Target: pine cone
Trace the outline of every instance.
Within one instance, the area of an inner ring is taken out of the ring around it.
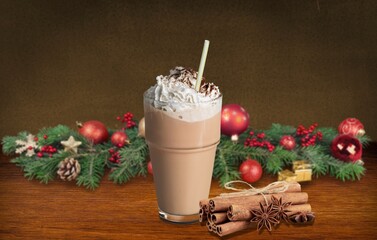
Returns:
[[[65,181],[70,181],[76,179],[76,178],[79,174],[81,169],[80,165],[78,161],[72,158],[67,158],[60,162],[58,171],[57,172],[61,179]]]

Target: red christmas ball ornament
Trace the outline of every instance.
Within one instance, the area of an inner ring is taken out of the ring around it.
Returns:
[[[237,140],[237,136],[242,133],[248,128],[249,122],[249,115],[244,108],[237,104],[228,104],[223,106],[221,114],[221,133],[226,135],[229,136],[235,137]]]
[[[115,132],[114,132],[111,137],[111,141],[113,145],[118,147],[122,147],[126,144],[128,143],[128,137],[125,132],[119,131]]]
[[[153,175],[153,172],[152,163],[150,160],[147,164],[147,170],[149,174]]]
[[[355,162],[361,159],[362,153],[362,146],[359,140],[358,139],[346,134],[342,134],[344,135],[339,135],[332,141],[331,148],[332,155],[336,158],[343,161],[348,162]]]
[[[90,141],[91,141],[95,144],[101,143],[107,141],[109,137],[109,134],[106,127],[102,122],[94,120],[93,120],[82,123],[77,123],[77,124],[79,128],[79,133],[85,137]]]
[[[352,136],[361,136],[365,134],[364,126],[363,125],[358,119],[354,118],[348,118],[344,120],[339,124],[338,129],[339,134],[348,134]]]
[[[295,138],[289,135],[286,135],[281,137],[280,142],[279,142],[282,147],[287,150],[292,150],[294,149],[296,145]]]
[[[249,183],[253,183],[257,181],[261,178],[263,171],[261,166],[259,162],[255,160],[251,159],[247,159],[240,165],[239,170],[242,180],[247,182]]]

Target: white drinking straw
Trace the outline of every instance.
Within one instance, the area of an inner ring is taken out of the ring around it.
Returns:
[[[201,82],[204,70],[206,60],[208,51],[209,45],[210,42],[207,40],[205,40],[202,53],[200,64],[199,66],[198,75],[195,87],[196,91],[199,91],[200,89]]]

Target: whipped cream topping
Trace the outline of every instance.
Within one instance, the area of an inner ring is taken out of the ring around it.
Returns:
[[[205,103],[217,98],[221,95],[218,87],[212,83],[205,83],[205,79],[203,77],[199,93],[195,89],[198,73],[192,69],[181,67],[176,67],[170,70],[170,74],[166,76],[156,76],[157,84],[148,89],[146,93],[147,98],[154,99],[152,104],[155,108],[170,112],[183,112],[198,107],[200,103]]]

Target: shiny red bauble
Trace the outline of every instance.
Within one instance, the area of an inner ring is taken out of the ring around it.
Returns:
[[[342,135],[339,135],[335,138],[334,139],[331,144],[331,151],[333,156],[338,159],[347,162],[355,162],[361,159],[362,155],[362,146],[359,140],[358,139],[346,134]]]
[[[153,172],[152,163],[150,160],[147,164],[147,169],[149,174],[153,175]]]
[[[114,132],[111,137],[111,141],[113,145],[119,147],[123,147],[128,141],[128,137],[125,132],[121,131],[116,131],[118,132]]]
[[[361,136],[365,134],[364,126],[363,125],[358,119],[354,118],[348,118],[344,120],[339,124],[338,129],[339,134],[348,134],[352,136]]]
[[[242,180],[247,182],[249,183],[253,183],[257,181],[261,178],[263,171],[261,166],[259,162],[255,160],[251,159],[247,159],[240,165],[239,170]]]
[[[292,150],[294,149],[296,145],[295,138],[289,135],[285,135],[287,136],[282,136],[279,143],[284,149],[288,150]]]
[[[244,108],[237,104],[227,104],[222,107],[221,118],[221,133],[229,136],[238,135],[242,133],[248,128],[249,124],[249,115]]]
[[[79,133],[85,137],[90,141],[91,141],[95,144],[101,143],[107,141],[109,137],[109,135],[108,131],[106,127],[102,122],[94,120],[92,120],[86,122],[82,124],[78,123],[79,131]]]

